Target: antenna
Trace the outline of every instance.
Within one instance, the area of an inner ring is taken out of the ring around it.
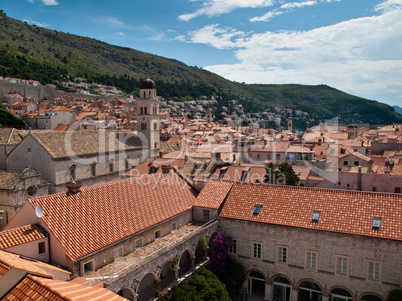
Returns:
[[[35,208],[35,214],[37,217],[37,218],[41,219],[43,217],[44,211],[43,213],[43,208],[39,205],[38,204]]]

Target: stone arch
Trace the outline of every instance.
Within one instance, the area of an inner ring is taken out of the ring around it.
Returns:
[[[194,255],[195,259],[194,260],[195,265],[201,262],[205,259],[206,255],[206,237],[204,234],[205,241],[203,245],[202,243],[201,245],[200,240],[202,236],[198,237],[200,238],[198,239],[194,249]]]
[[[320,300],[323,295],[327,295],[323,287],[319,282],[314,279],[308,278],[303,278],[297,282],[294,289],[298,289],[298,300],[310,299],[316,299]]]
[[[272,284],[273,283],[275,278],[278,277],[282,277],[287,279],[292,286],[292,288],[294,284],[293,284],[291,279],[286,275],[278,273],[273,275],[270,278],[268,283]]]
[[[324,288],[321,283],[320,284],[317,280],[310,278],[303,278],[299,280],[295,285],[295,289],[299,289],[300,285],[304,282],[310,282],[314,283],[319,286],[320,289],[323,294],[327,293],[326,292],[324,289]]]
[[[124,287],[120,289],[117,294],[122,297],[132,301],[133,300],[135,299],[135,295],[136,295],[135,291],[131,288]]]
[[[287,276],[283,274],[278,273],[270,277],[270,283],[272,286],[272,296],[273,300],[284,301],[290,301],[291,296],[292,292],[293,284],[290,278]]]
[[[193,256],[190,250],[185,250],[180,257],[178,263],[180,268],[179,270],[179,274],[180,278],[182,276],[189,271],[193,266]]]
[[[261,271],[257,269],[252,269],[248,271],[247,271],[246,275],[247,283],[247,293],[248,295],[258,297],[265,298],[265,289],[267,281],[268,280],[266,275]]]
[[[385,301],[385,299],[383,297],[376,293],[372,292],[366,292],[368,293],[363,293],[356,299],[359,301]]]
[[[208,256],[210,256],[209,251],[211,249],[213,241],[215,238],[219,233],[220,232],[214,232],[210,234],[208,238],[206,235],[206,242],[208,242],[207,246],[208,250]]]
[[[345,297],[348,297],[353,299],[354,301],[354,295],[352,291],[346,287],[341,285],[335,285],[331,287],[324,293],[329,296],[333,290],[343,290],[347,292],[350,296],[350,297],[345,295]]]
[[[170,285],[175,279],[175,275],[173,261],[171,260],[164,263],[164,264],[160,270],[159,274],[159,278],[161,282],[160,285],[162,290]]]
[[[157,287],[156,282],[159,281],[159,280],[155,274],[151,272],[144,275],[139,283],[137,287],[137,292],[138,298],[137,296],[137,301],[145,301],[153,297],[156,297],[157,293]]]

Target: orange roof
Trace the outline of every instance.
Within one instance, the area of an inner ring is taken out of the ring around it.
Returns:
[[[21,227],[8,230],[0,232],[0,250],[5,249],[22,244],[41,239],[46,236],[41,232],[36,224],[31,225],[26,225]]]
[[[80,194],[61,193],[30,199],[26,202],[35,208],[38,204],[43,208],[44,214],[42,220],[65,248],[66,254],[70,259],[77,259],[108,245],[183,212],[189,209],[195,198],[191,190],[181,178],[172,173],[147,175],[136,178],[131,178],[94,186],[82,188]]]
[[[41,278],[35,276],[27,275],[24,279],[13,288],[2,300],[12,301],[17,300],[34,301],[38,300],[71,301],[101,301],[106,300],[111,301],[128,300],[104,288],[89,287],[84,285],[68,282]]]
[[[0,278],[2,273],[1,271],[6,272],[13,268],[17,269],[22,270],[29,274],[49,278],[54,278],[54,274],[62,272],[68,275],[72,273],[43,262],[33,259],[3,251],[0,250]]]
[[[203,207],[207,208],[218,209],[220,207],[233,185],[233,182],[229,182],[216,180],[211,180],[207,182],[207,183],[193,203],[193,206]]]
[[[248,184],[236,183],[232,189],[220,215],[221,218],[226,218],[295,227],[317,230],[365,236],[402,241],[402,195],[398,194],[349,191],[288,186],[282,185]],[[382,218],[381,230],[377,231],[372,229],[373,218]],[[313,211],[320,211],[321,213],[318,224],[311,221]],[[261,213],[257,216],[251,213],[256,204],[263,206]]]

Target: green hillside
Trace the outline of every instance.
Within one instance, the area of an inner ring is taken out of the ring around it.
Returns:
[[[39,80],[42,84],[79,76],[102,84],[113,85],[127,93],[137,94],[140,81],[149,76],[157,82],[158,94],[168,99],[183,99],[187,96],[197,98],[203,95],[207,96],[218,95],[223,97],[219,104],[226,105],[228,100],[237,98],[248,112],[265,110],[275,106],[307,111],[316,122],[338,116],[343,123],[354,122],[367,122],[375,124],[392,123],[399,115],[388,105],[350,95],[325,85],[314,86],[294,85],[249,85],[232,82],[201,68],[188,66],[181,62],[127,48],[112,45],[93,39],[38,27],[8,17],[0,10],[0,75]]]

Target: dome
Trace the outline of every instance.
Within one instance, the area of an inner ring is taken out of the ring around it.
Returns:
[[[156,89],[156,85],[154,81],[148,78],[144,80],[140,85],[140,89]]]

